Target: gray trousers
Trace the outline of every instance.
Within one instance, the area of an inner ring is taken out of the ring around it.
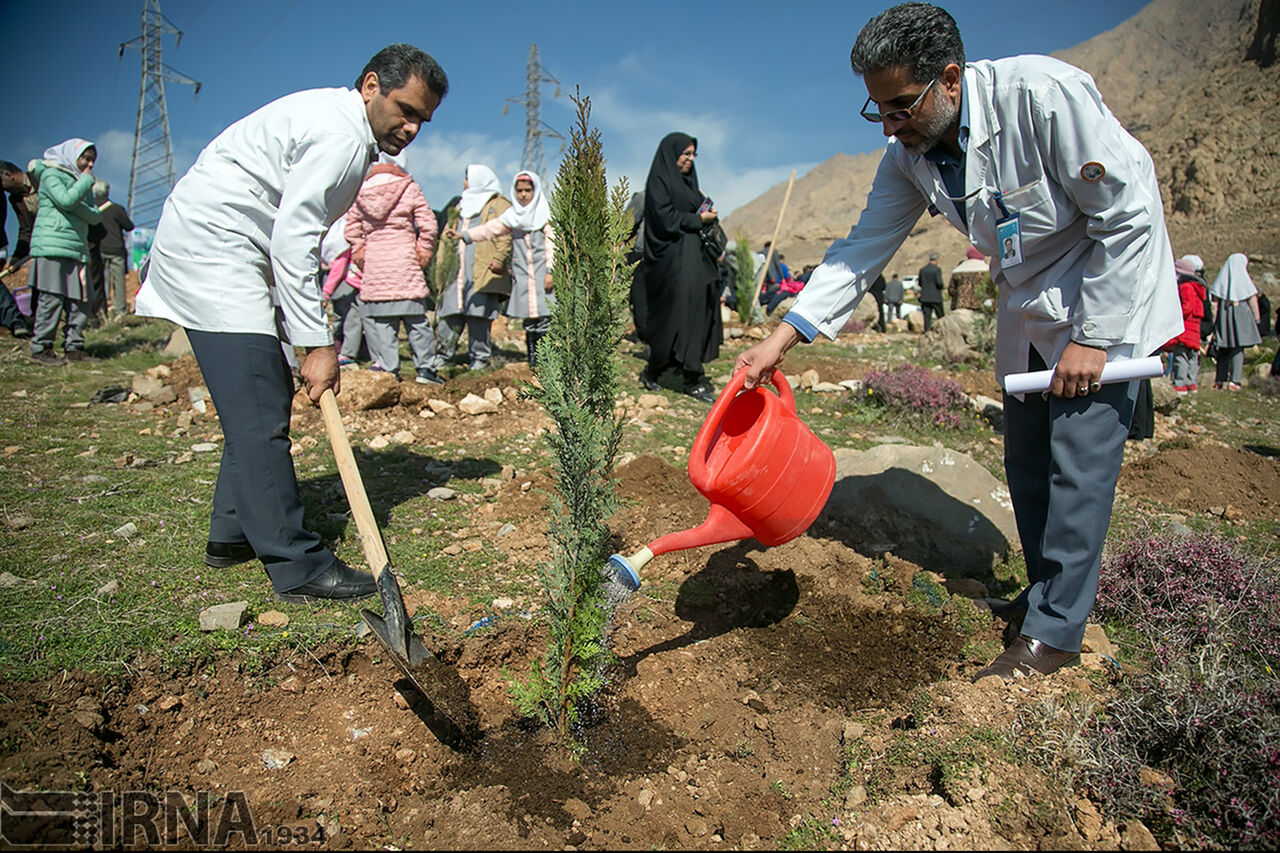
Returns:
[[[84,346],[84,330],[89,318],[89,302],[51,292],[40,292],[36,305],[33,334],[29,350],[33,354],[53,349],[59,320],[65,310],[66,316],[63,332],[63,351],[83,350]]]
[[[1175,344],[1171,357],[1171,366],[1170,379],[1175,388],[1181,388],[1197,385],[1199,368],[1199,351],[1181,344]]]
[[[116,314],[122,314],[127,311],[126,290],[126,272],[127,266],[125,256],[103,255],[103,259],[106,291],[106,297],[112,312]]]
[[[1027,609],[1021,633],[1065,651],[1078,651],[1096,596],[1102,551],[1109,527],[1114,495],[1137,392],[1137,382],[1104,385],[1099,391],[1071,399],[1028,394],[1023,402],[1005,394],[1005,468],[1019,534],[1025,555],[1029,585],[1017,598]],[[1033,350],[1028,371],[1046,369]]]
[[[358,355],[363,339],[363,317],[357,291],[348,284],[344,282],[335,289],[331,302],[339,321],[342,342],[339,351],[339,355],[354,361]]]
[[[410,316],[364,316],[364,336],[372,360],[384,370],[398,374],[400,360],[398,338],[399,324],[404,323],[415,370],[433,369],[435,358],[435,337],[430,321],[426,315]]]
[[[451,315],[438,318],[436,356],[432,367],[438,370],[446,364],[455,351],[465,322],[469,341],[468,348],[469,364],[485,366],[489,364],[491,357],[490,330],[492,321],[483,317],[474,317],[459,315]]]
[[[1217,351],[1215,381],[1220,384],[1230,382],[1240,385],[1243,375],[1243,347],[1223,347],[1219,346]]]
[[[225,543],[248,542],[264,565],[276,591],[287,592],[309,582],[332,566],[336,558],[317,535],[303,527],[304,510],[290,453],[291,442],[289,434],[293,379],[279,341],[271,335],[242,333],[216,333],[186,329],[192,348],[218,413],[225,443],[214,493],[208,540]]]

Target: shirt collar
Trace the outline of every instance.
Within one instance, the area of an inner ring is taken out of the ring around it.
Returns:
[[[953,162],[963,162],[964,158],[967,153],[970,131],[969,99],[965,98],[962,89],[959,122],[958,143],[962,153],[958,161],[953,157],[943,145],[937,145],[923,155],[928,160],[933,163],[945,165]]]

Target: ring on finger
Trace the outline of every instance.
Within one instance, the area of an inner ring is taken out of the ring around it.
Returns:
[[[1089,391],[1095,391],[1100,390],[1101,386],[1101,382],[1098,380],[1094,380],[1089,383]]]
[[[1084,394],[1088,393],[1089,389],[1089,385],[1082,385],[1077,387],[1077,394]]]

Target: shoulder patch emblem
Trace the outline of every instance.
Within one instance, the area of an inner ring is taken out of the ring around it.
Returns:
[[[1100,163],[1095,161],[1091,161],[1084,164],[1080,170],[1080,178],[1086,182],[1095,183],[1101,180],[1106,175],[1106,168]]]

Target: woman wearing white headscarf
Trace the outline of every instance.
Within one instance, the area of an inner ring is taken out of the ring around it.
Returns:
[[[438,372],[453,355],[465,320],[468,336],[469,369],[476,370],[488,367],[491,358],[490,329],[510,291],[511,281],[508,269],[511,256],[511,240],[509,236],[496,238],[484,244],[458,242],[459,268],[457,278],[447,286],[440,298],[436,335],[437,347],[433,369]],[[497,175],[488,166],[473,164],[467,167],[464,178],[457,228],[459,232],[485,224],[499,217],[512,206],[501,194]]]
[[[554,236],[550,223],[551,209],[542,189],[540,178],[534,172],[523,170],[514,175],[511,189],[513,205],[496,219],[467,230],[446,232],[446,236],[460,239],[467,244],[490,241],[508,235],[511,239],[511,295],[503,311],[507,317],[523,319],[529,366],[536,366],[538,343],[550,328],[553,282],[551,273],[554,256]]]
[[[52,365],[64,363],[53,351],[58,322],[65,312],[63,347],[67,360],[81,360],[85,357],[83,330],[89,318],[90,285],[86,277],[86,266],[89,260],[88,229],[101,221],[100,211],[92,202],[93,168],[97,154],[94,144],[87,140],[74,138],[45,150],[44,159],[31,164],[29,170],[38,185],[39,206],[32,233],[30,254],[34,258],[29,280],[34,294],[40,294],[36,301],[34,330],[30,346],[31,357],[38,363]]]
[[[1258,330],[1259,312],[1256,288],[1247,271],[1248,258],[1240,252],[1229,256],[1210,289],[1215,311],[1214,339],[1217,349],[1215,388],[1240,389],[1243,370],[1243,353],[1245,348],[1259,344],[1261,340]]]

